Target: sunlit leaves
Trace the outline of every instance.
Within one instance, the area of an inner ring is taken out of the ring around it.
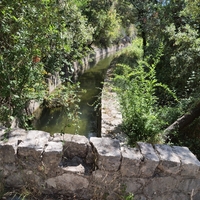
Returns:
[[[160,118],[161,110],[158,104],[158,98],[156,94],[156,90],[158,87],[163,89],[169,93],[169,95],[175,96],[171,90],[165,85],[159,82],[156,77],[156,72],[155,68],[158,63],[163,51],[162,47],[160,47],[160,52],[159,50],[155,59],[154,58],[154,62],[151,66],[146,62],[142,60],[142,49],[141,40],[137,40],[132,44],[132,48],[131,52],[136,51],[135,56],[136,62],[129,65],[121,64],[117,64],[115,71],[114,85],[119,97],[123,119],[123,129],[128,136],[128,140],[130,145],[134,145],[137,141],[158,142],[162,142],[161,129],[165,122]],[[124,56],[128,56],[126,52],[124,52]],[[140,52],[140,54],[137,53]]]
[[[200,19],[200,0],[192,0],[194,1],[189,0],[185,0],[186,7],[185,8],[182,12],[182,14],[193,18],[193,19],[198,21],[199,23]]]
[[[87,25],[87,20],[81,13],[79,8],[85,5],[85,1],[83,1],[67,5],[68,1],[62,1],[63,4],[56,0],[44,0],[40,1],[26,0],[6,1],[1,1],[0,12],[1,21],[0,28],[0,49],[1,53],[0,60],[0,91],[1,115],[0,119],[1,121],[9,124],[11,118],[8,118],[8,115],[20,118],[24,112],[27,103],[32,99],[41,99],[44,97],[47,88],[44,76],[50,72],[60,71],[64,62],[68,63],[73,62],[73,58],[68,55],[73,55],[74,59],[80,58],[84,56],[83,53],[85,52],[84,45],[86,46],[87,42],[92,40],[93,28]]]

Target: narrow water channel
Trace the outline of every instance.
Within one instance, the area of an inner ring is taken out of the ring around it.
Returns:
[[[42,130],[51,133],[51,134],[56,133],[61,133],[61,132],[73,134],[77,133],[80,135],[84,135],[88,138],[92,136],[99,136],[99,130],[98,125],[99,117],[95,111],[94,107],[101,92],[105,75],[108,67],[114,56],[113,55],[107,57],[103,59],[86,71],[80,76],[78,80],[81,88],[87,91],[81,95],[81,100],[79,104],[81,114],[80,119],[78,131],[76,132],[78,126],[66,126],[66,120],[67,122],[65,111],[61,108],[47,109],[43,109],[39,118],[35,123],[35,128],[38,130]]]

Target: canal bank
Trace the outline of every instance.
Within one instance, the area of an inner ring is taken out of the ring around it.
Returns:
[[[66,133],[84,135],[88,138],[92,136],[101,136],[101,124],[100,126],[101,118],[101,111],[100,113],[101,105],[102,89],[105,76],[108,68],[111,62],[115,55],[111,55],[101,60],[96,64],[88,69],[78,78],[78,82],[80,82],[80,89],[86,91],[82,94],[81,92],[80,101],[78,105],[80,108],[80,113],[79,118],[80,117],[78,124],[73,125],[69,126],[66,126],[68,119],[67,120],[66,110],[60,107],[58,108],[42,108],[37,111],[40,114],[35,122],[35,129],[45,131],[51,133],[51,134],[59,132],[60,133]],[[80,128],[76,127],[79,126]]]

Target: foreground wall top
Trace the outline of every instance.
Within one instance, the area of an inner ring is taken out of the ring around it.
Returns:
[[[155,196],[164,199],[174,199],[177,198],[176,194],[183,195],[185,200],[191,198],[191,191],[193,197],[199,197],[200,192],[200,163],[193,153],[186,147],[162,145],[154,145],[138,142],[138,146],[134,148],[130,148],[125,146],[120,146],[119,140],[114,140],[110,138],[102,138],[92,137],[88,140],[85,136],[56,133],[52,137],[49,133],[41,131],[26,131],[22,129],[15,129],[8,132],[4,128],[0,128],[0,176],[5,185],[11,187],[23,187],[24,185],[31,186],[43,193],[72,193],[86,199],[90,199],[94,197],[98,191],[99,198],[106,193],[112,199],[118,199],[114,195],[122,195],[122,185],[126,185],[126,192],[130,192],[134,194],[136,199],[156,199]],[[166,185],[161,186],[161,183]]]

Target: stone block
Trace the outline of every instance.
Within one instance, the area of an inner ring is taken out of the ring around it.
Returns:
[[[17,151],[17,145],[26,137],[26,133],[28,133],[23,129],[13,129],[9,131],[4,128],[0,128],[0,163],[1,165],[11,163],[11,164],[15,164],[15,155]]]
[[[44,149],[47,144],[50,137],[50,134],[46,132],[42,131],[38,131],[32,130],[33,131],[28,131],[26,136],[25,140],[22,141],[18,146],[18,155],[22,158],[24,157],[26,162],[28,162],[29,158],[28,160],[28,156],[31,160],[36,162],[41,161],[41,155],[44,150]]]
[[[27,169],[23,170],[19,170],[19,171],[12,174],[5,179],[5,183],[7,187],[11,187],[18,188],[27,187],[25,188],[29,189],[29,187],[34,191],[39,191],[41,188],[42,178],[37,175],[30,170],[26,170]]]
[[[181,175],[186,176],[195,176],[199,173],[200,167],[200,163],[198,159],[196,157],[187,147],[173,146],[172,149],[175,154],[180,158],[181,162]]]
[[[200,198],[200,191],[197,192],[197,193],[192,196],[192,200],[199,200]]]
[[[61,142],[55,142],[51,141],[49,142],[48,142],[43,154],[43,160],[42,158],[43,162],[47,165],[50,165],[59,166],[60,161],[61,163],[63,152],[63,143]]]
[[[47,179],[45,182],[47,188],[52,189],[58,191],[59,191],[64,194],[69,194],[70,192],[74,192],[73,193],[80,190],[87,189],[89,185],[89,183],[88,179],[82,176],[76,174],[66,173],[68,174],[63,174],[63,175],[52,178]]]
[[[90,145],[89,144],[86,158],[86,163],[89,164],[94,164],[95,160],[95,155],[92,149],[92,146]]]
[[[179,199],[186,200],[193,200],[195,199],[191,199],[189,195],[190,194],[184,194],[180,192],[169,192],[164,194],[158,195],[155,194],[153,197],[153,200],[181,200]]]
[[[200,191],[200,179],[189,178],[183,179],[184,178],[180,179],[179,184],[177,188],[181,191],[185,192],[186,193],[190,193],[194,190],[195,191]]]
[[[180,169],[181,162],[178,156],[173,152],[171,147],[168,145],[162,145],[156,144],[158,145],[154,145],[157,152],[160,158],[160,162],[158,166],[159,169],[165,173],[173,174],[177,174],[179,173],[181,168]]]
[[[103,194],[112,195],[113,193],[113,192],[118,194],[123,190],[122,185],[124,186],[122,183],[121,179],[121,175],[120,172],[114,172],[116,171],[110,172],[103,170],[95,170],[97,171],[93,171],[92,176],[92,184],[91,184],[94,188],[95,197],[97,194],[99,198],[99,199],[103,199],[106,197],[102,198]]]
[[[118,140],[114,140],[110,138],[103,138],[91,137],[90,140],[97,152],[97,163],[96,163],[99,169],[109,171],[118,171],[120,167],[121,162],[121,158],[120,145]]]
[[[148,181],[143,190],[143,193],[150,199],[155,199],[155,197],[167,192],[172,192],[177,190],[178,192],[177,186],[179,182],[176,178],[170,177],[155,177]],[[169,199],[171,199],[170,197]]]
[[[121,171],[122,176],[129,176],[127,177],[136,176],[136,177],[140,176],[140,170],[141,162],[143,159],[143,157],[139,149],[138,148],[134,148],[122,147],[121,150],[122,156]]]
[[[16,172],[12,174],[7,177],[6,176],[5,183],[5,184],[7,187],[20,188],[24,186],[26,184],[24,179],[24,175],[22,171],[18,171],[20,172]]]
[[[85,174],[85,167],[81,164],[80,164],[76,166],[70,166],[62,167],[62,169],[66,172],[70,172],[80,174]]]
[[[48,142],[43,154],[42,155],[42,166],[40,166],[40,171],[44,170],[46,175],[47,173],[48,175],[48,177],[52,177],[60,173],[61,172],[61,168],[60,170],[59,166],[62,159],[63,151],[63,143],[61,142],[55,142],[51,141],[49,142]]]
[[[64,134],[54,134],[53,142],[54,141],[62,141],[63,143],[64,152],[64,156],[71,159],[76,156],[83,158],[85,158],[87,156],[88,146],[90,146],[89,141],[85,136],[78,135]]]
[[[16,154],[17,151],[17,147],[20,143],[21,141],[25,140],[27,133],[27,131],[23,129],[19,129],[19,128],[17,129],[13,129],[9,131],[8,131],[5,129],[0,131],[1,139],[0,144],[3,145],[12,145]]]
[[[10,163],[14,164],[15,162],[15,151],[12,145],[6,144],[1,144],[0,142],[0,164],[1,166]]]
[[[16,163],[11,163],[5,164],[4,162],[4,164],[0,166],[0,179],[2,174],[2,177],[8,177],[8,176],[13,174],[14,173],[18,170],[17,165],[14,164]]]
[[[153,176],[156,169],[159,163],[159,158],[154,149],[152,145],[147,143],[139,142],[137,143],[142,155],[143,155],[144,159],[141,166],[141,177],[146,177]]]
[[[126,178],[123,177],[121,182],[123,185],[124,189],[126,193],[136,194],[142,192],[142,190],[141,190],[148,180],[139,178],[132,177]]]
[[[6,129],[6,128],[2,126],[0,126],[0,141],[2,141],[6,138],[4,136]]]

